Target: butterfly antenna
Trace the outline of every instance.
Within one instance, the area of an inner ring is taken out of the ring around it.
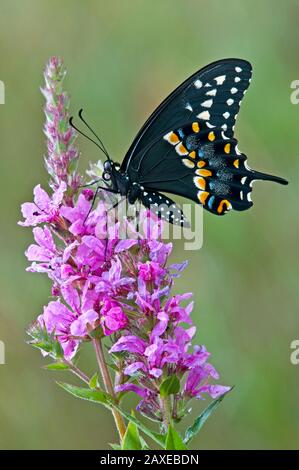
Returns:
[[[97,142],[91,138],[86,134],[80,130],[79,129],[79,128],[74,125],[73,120],[73,115],[69,120],[69,124],[80,134],[90,141],[94,143],[105,155],[110,161],[110,158],[105,148],[104,148]]]
[[[103,142],[100,138],[87,122],[84,118],[82,114],[83,113],[83,109],[80,109],[79,114],[78,112],[79,117],[81,120],[87,127],[92,133],[96,138],[101,145],[104,151],[104,152],[109,160],[110,160],[110,158],[107,150]]]

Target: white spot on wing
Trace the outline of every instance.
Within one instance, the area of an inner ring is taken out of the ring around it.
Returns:
[[[194,83],[195,88],[199,89],[200,88],[202,87],[202,83],[198,78]]]
[[[224,141],[225,140],[229,140],[229,137],[226,136],[223,130],[221,133],[221,135]]]
[[[192,112],[193,110],[192,106],[189,104],[191,103],[187,103],[185,107],[185,109],[186,109]]]
[[[206,93],[207,96],[215,96],[217,92],[217,89],[214,89],[210,90],[207,92]]]
[[[234,102],[235,101],[231,98],[230,97],[227,101],[227,103],[230,107]]]
[[[202,112],[196,116],[200,119],[208,120],[210,119],[210,115],[209,111],[204,111]]]
[[[195,166],[195,164],[188,159],[184,159],[186,158],[182,159],[183,164],[187,167],[193,169]]]
[[[224,82],[226,78],[226,75],[221,75],[223,76],[219,76],[214,79],[216,81],[217,85],[222,85]]]
[[[213,102],[213,100],[211,99],[209,100],[207,100],[202,103],[201,104],[202,107],[210,108],[212,106]]]
[[[239,77],[235,77],[234,81],[237,83],[241,81],[241,78]]]
[[[231,91],[231,94],[234,94],[238,92],[238,89],[234,87],[232,87],[230,91]]]
[[[237,145],[236,144],[235,149],[237,155],[241,155],[241,153]]]
[[[228,130],[227,129],[227,124],[224,124],[221,126],[224,131]]]
[[[229,112],[225,112],[224,114],[223,112],[223,117],[226,119],[228,119],[230,115],[230,113]]]
[[[237,66],[236,68],[235,66],[235,70],[238,74],[239,73],[242,71],[242,68],[241,68]]]
[[[241,179],[241,184],[244,185],[246,181],[247,177],[246,176]]]
[[[207,121],[206,126],[210,128],[215,128],[216,126],[211,124],[208,122]]]

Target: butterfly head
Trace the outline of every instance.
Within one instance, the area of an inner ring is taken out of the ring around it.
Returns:
[[[119,164],[114,162],[110,159],[109,159],[104,162],[103,167],[103,171],[102,176],[103,180],[107,182],[111,182],[111,186],[116,190],[122,193],[126,193],[127,187],[126,189],[127,184],[123,184],[125,183],[124,179],[124,175],[121,175],[120,170],[119,172],[120,166]]]

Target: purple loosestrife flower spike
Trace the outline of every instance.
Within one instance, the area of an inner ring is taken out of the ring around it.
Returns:
[[[37,185],[34,190],[34,202],[24,203],[21,208],[24,219],[19,225],[33,227],[34,243],[24,252],[31,265],[26,269],[31,272],[45,274],[50,278],[52,298],[29,330],[34,345],[59,362],[63,362],[92,389],[90,378],[76,366],[75,356],[89,341],[93,345],[105,389],[114,403],[112,410],[121,440],[125,433],[125,426],[118,408],[122,393],[135,393],[139,398],[137,410],[148,418],[157,421],[165,431],[171,422],[178,422],[190,411],[190,400],[208,398],[217,399],[231,388],[214,383],[220,376],[209,360],[210,354],[203,345],[192,345],[196,330],[191,317],[193,306],[191,293],[173,294],[174,283],[188,264],[169,264],[173,244],[162,241],[162,224],[153,213],[145,209],[140,210],[138,222],[129,217],[113,217],[103,191],[99,191],[96,200],[92,203],[96,188],[83,189],[80,185],[81,178],[76,169],[79,153],[74,143],[77,134],[68,124],[69,97],[61,88],[66,72],[61,59],[54,57],[48,62],[45,72],[46,122],[45,126],[48,148],[46,165],[51,177],[51,195]],[[109,344],[109,362],[105,358],[102,340]],[[115,372],[113,385],[107,362]],[[137,226],[141,229],[136,233]]]
[[[47,147],[48,153],[45,159],[46,168],[51,177],[50,185],[55,190],[63,180],[73,192],[78,188],[80,183],[77,171],[77,165],[79,156],[79,152],[75,144],[76,136],[76,131],[69,125],[69,112],[70,100],[68,94],[63,91],[63,82],[66,74],[66,70],[62,59],[58,57],[52,57],[49,61],[45,69],[44,75],[45,81],[45,87],[41,90],[46,100],[45,110],[46,120],[44,130],[47,140]]]

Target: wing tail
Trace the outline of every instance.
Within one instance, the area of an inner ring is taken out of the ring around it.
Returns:
[[[249,172],[249,176],[251,180],[251,181],[258,180],[262,180],[275,182],[284,185],[288,185],[288,181],[285,179],[281,177],[276,176],[253,170],[250,170]]]

